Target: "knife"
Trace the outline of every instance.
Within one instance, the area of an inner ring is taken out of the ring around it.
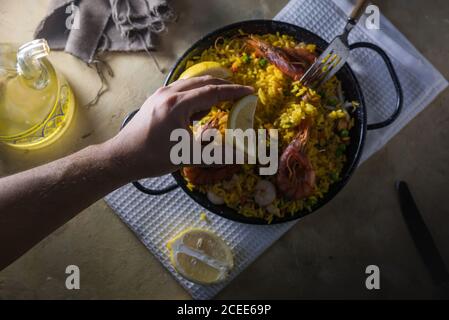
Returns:
[[[432,278],[434,284],[440,289],[442,294],[447,298],[449,290],[449,274],[447,270],[443,259],[439,251],[436,246],[432,236],[423,219],[415,202],[406,182],[400,181],[396,183],[396,187],[399,197],[400,205],[402,213],[411,236],[418,251]]]

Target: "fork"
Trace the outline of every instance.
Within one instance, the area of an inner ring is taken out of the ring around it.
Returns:
[[[343,33],[332,40],[332,41],[326,49],[309,68],[300,80],[303,85],[316,89],[333,77],[343,66],[347,61],[349,57],[349,49],[348,36],[357,23],[359,19],[363,14],[368,4],[368,0],[358,0],[352,12],[349,17]]]

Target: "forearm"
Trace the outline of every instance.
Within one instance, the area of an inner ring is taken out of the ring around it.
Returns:
[[[108,193],[127,182],[126,174],[121,170],[119,160],[115,158],[109,142],[101,145],[91,146],[65,158],[50,163],[0,180],[0,270],[8,265],[49,234],[68,221],[81,211]]]
[[[223,101],[232,101],[254,92],[252,88],[231,84],[225,80],[206,76],[196,78],[180,80],[156,91],[142,106],[137,114],[118,135],[104,144],[87,148],[71,156],[31,170],[8,177],[0,179],[0,270],[9,264],[49,234],[72,218],[80,211],[116,188],[132,180],[165,174],[180,168],[172,163],[170,158],[171,146],[170,137],[173,130],[181,128],[188,130],[194,116],[200,113],[208,112],[211,106]]]

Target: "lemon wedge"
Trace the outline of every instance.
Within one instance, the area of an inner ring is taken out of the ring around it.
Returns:
[[[229,69],[222,67],[220,63],[211,61],[205,61],[194,65],[187,69],[180,75],[179,79],[185,79],[207,75],[209,75],[218,78],[224,79],[232,77],[232,73]]]
[[[252,129],[254,126],[254,117],[258,101],[258,97],[254,95],[248,95],[237,101],[230,111],[228,121],[228,129],[243,129],[241,130]]]
[[[254,95],[249,95],[236,102],[236,103],[232,108],[228,116],[227,129],[240,129],[244,131],[248,129],[254,129],[254,118],[257,106],[258,101],[258,97]],[[252,148],[248,148],[247,143],[242,139],[236,138],[234,142],[231,136],[231,139],[225,138],[229,145],[235,143],[235,147],[251,156],[255,156],[255,150]]]
[[[170,260],[175,269],[184,277],[193,282],[201,284],[212,284],[220,282],[226,279],[233,266],[233,256],[231,251],[224,241],[212,232],[200,229],[189,229],[182,232],[174,238],[167,242],[167,247],[170,253]]]

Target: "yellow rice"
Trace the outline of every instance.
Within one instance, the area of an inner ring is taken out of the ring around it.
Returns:
[[[260,62],[261,58],[257,57],[241,38],[227,39],[219,38],[213,46],[187,62],[186,68],[203,61],[218,61],[223,67],[235,69],[231,80],[235,83],[253,86],[259,98],[255,121],[256,128],[274,128],[279,130],[280,154],[298,133],[298,124],[306,118],[312,119],[312,127],[309,140],[306,147],[306,152],[316,173],[316,190],[314,194],[306,199],[291,201],[278,196],[272,205],[279,210],[269,212],[255,203],[252,197],[256,185],[259,179],[268,179],[275,185],[275,177],[261,177],[257,174],[256,165],[243,165],[242,172],[234,176],[231,180],[218,183],[214,185],[198,186],[188,183],[189,187],[205,193],[211,191],[224,199],[226,205],[234,209],[244,216],[261,218],[271,222],[276,216],[281,218],[303,210],[311,210],[314,204],[327,193],[331,184],[339,180],[346,158],[341,148],[349,143],[349,136],[342,137],[335,132],[336,122],[340,119],[350,120],[348,131],[353,124],[353,120],[339,101],[334,112],[324,105],[323,97],[334,97],[338,95],[340,83],[335,77],[321,88],[319,93],[293,81],[273,65],[264,61]],[[258,37],[277,47],[294,47],[300,45],[311,52],[315,52],[315,45],[299,44],[290,36],[277,34],[266,34]],[[229,111],[232,106],[232,102],[226,102],[214,107],[207,117],[211,116],[219,110]],[[307,95],[307,103],[302,99]],[[358,106],[354,101],[353,106]]]

